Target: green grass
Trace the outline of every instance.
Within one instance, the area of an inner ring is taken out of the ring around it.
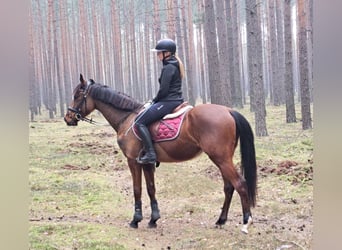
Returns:
[[[29,144],[29,191],[30,195],[29,212],[29,249],[36,249],[200,249],[275,249],[284,245],[291,245],[291,249],[312,249],[313,181],[305,171],[313,167],[313,130],[302,131],[300,122],[292,124],[285,124],[285,107],[268,107],[267,115],[268,137],[256,137],[255,141],[259,176],[257,206],[252,210],[254,222],[247,237],[240,232],[242,216],[239,195],[234,194],[226,225],[220,229],[215,227],[224,198],[222,180],[217,168],[204,154],[189,162],[162,164],[156,171],[156,181],[157,195],[161,216],[156,229],[147,229],[150,214],[149,201],[143,181],[143,211],[144,219],[137,230],[131,229],[128,224],[133,215],[133,193],[131,176],[125,160],[116,143],[114,130],[110,127],[96,126],[80,122],[78,127],[67,127],[61,119],[53,121],[40,120],[29,124],[30,133]],[[285,173],[279,171],[279,164],[286,161],[292,161],[298,164]],[[245,115],[254,129],[254,115],[244,109],[239,111]],[[237,151],[234,158],[236,164],[241,160]],[[98,116],[93,119],[103,122],[103,118]]]

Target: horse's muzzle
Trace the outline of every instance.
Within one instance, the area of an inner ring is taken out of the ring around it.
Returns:
[[[78,124],[78,120],[70,118],[70,116],[66,115],[64,116],[64,120],[68,126],[77,126]]]

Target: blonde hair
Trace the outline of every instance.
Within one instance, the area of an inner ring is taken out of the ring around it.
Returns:
[[[185,72],[184,65],[180,58],[179,59],[178,55],[175,54],[175,58],[176,58],[179,64],[180,74],[181,79],[183,79],[185,76]]]

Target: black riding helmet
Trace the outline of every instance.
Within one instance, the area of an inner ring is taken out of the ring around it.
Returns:
[[[175,54],[176,50],[176,43],[171,39],[163,39],[159,41],[158,41],[156,46],[154,50],[153,48],[152,51],[161,52],[171,52],[171,54]]]

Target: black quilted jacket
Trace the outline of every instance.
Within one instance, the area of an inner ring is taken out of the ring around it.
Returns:
[[[175,57],[173,56],[170,57],[163,61],[163,66],[159,80],[159,84],[160,84],[159,90],[156,96],[153,100],[154,102],[163,101],[178,101],[183,100],[182,93],[182,80],[180,75],[179,64]]]

